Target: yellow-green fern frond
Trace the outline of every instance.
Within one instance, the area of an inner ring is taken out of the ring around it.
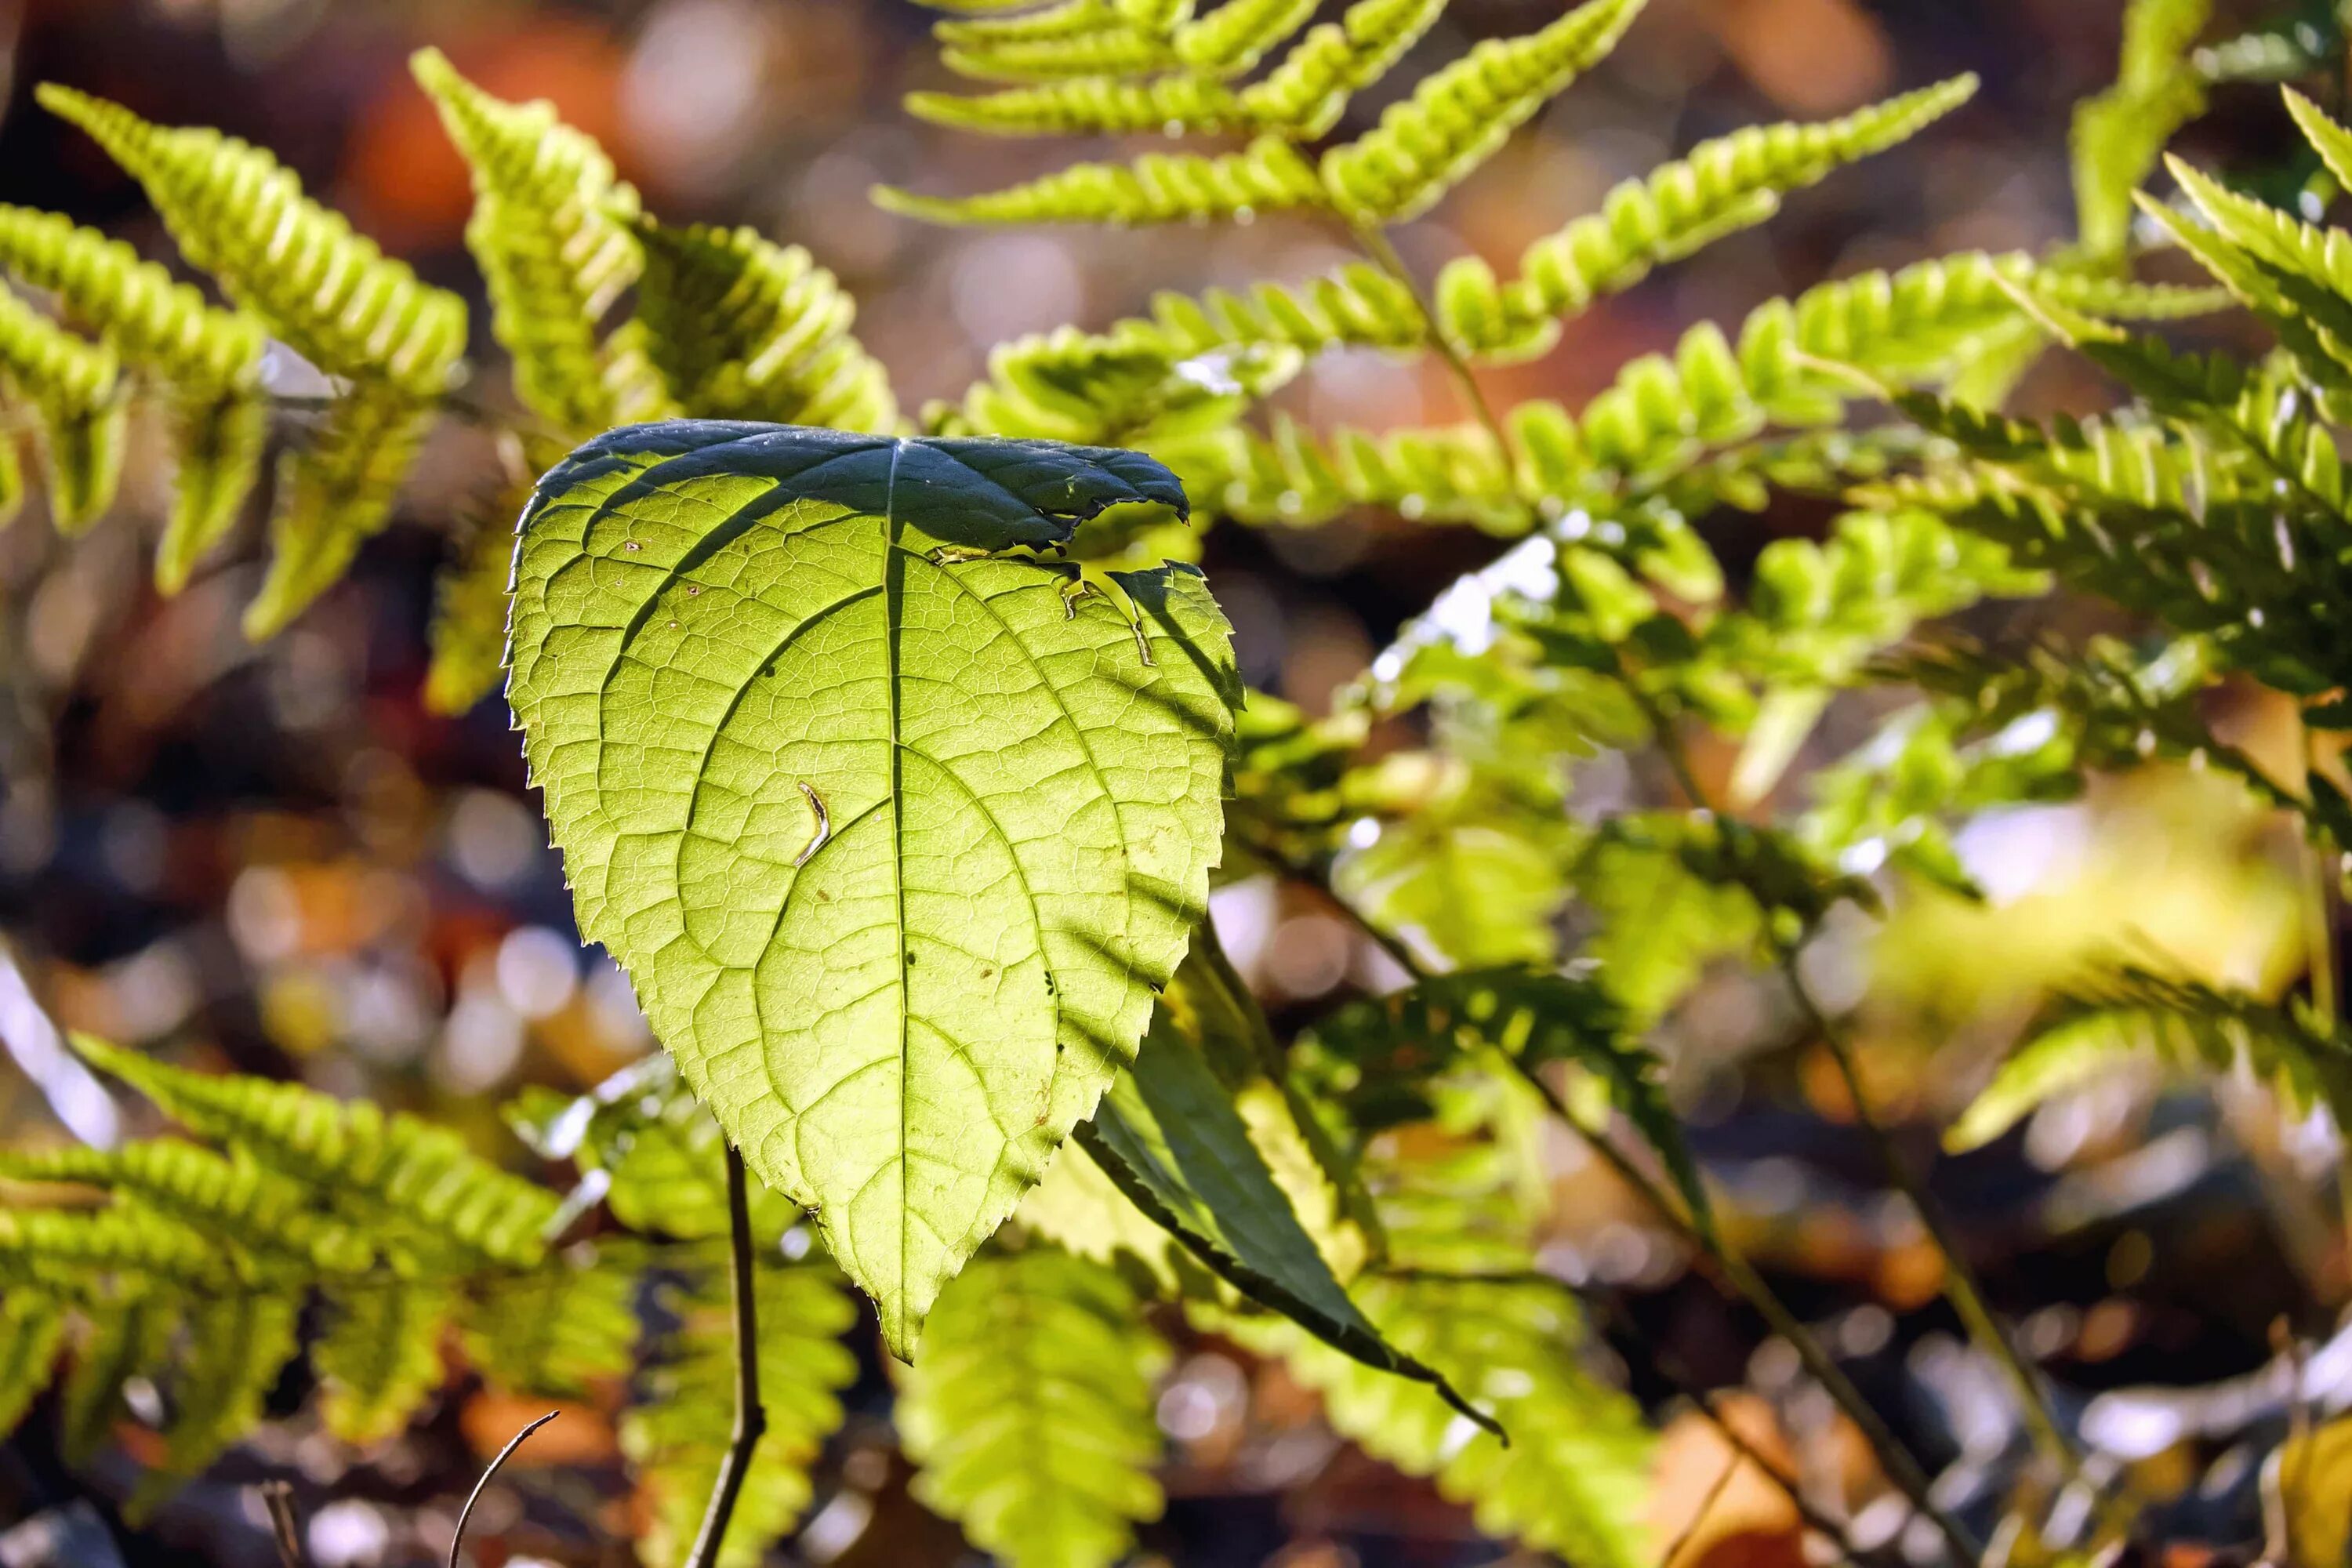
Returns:
[[[1591,0],[1535,34],[1477,44],[1465,58],[1425,79],[1410,100],[1391,107],[1371,132],[1323,155],[1320,174],[1333,201],[1359,223],[1384,223],[1411,218],[1431,205],[1487,157],[1545,104],[1611,50],[1644,0]]]
[[[1417,1278],[1370,1280],[1358,1292],[1366,1310],[1395,1342],[1489,1399],[1511,1441],[1472,1430],[1426,1387],[1367,1369],[1285,1327],[1271,1333],[1294,1375],[1322,1394],[1328,1417],[1338,1431],[1407,1474],[1433,1477],[1442,1494],[1471,1508],[1481,1530],[1591,1568],[1645,1568],[1655,1557],[1641,1526],[1654,1442],[1631,1398],[1594,1378],[1579,1359],[1580,1314],[1566,1287],[1525,1277],[1507,1279]]]
[[[37,431],[52,516],[61,533],[79,533],[110,507],[118,488],[124,451],[126,405],[121,390],[120,360],[113,350],[72,335],[14,295],[0,289],[0,378],[39,414]]]
[[[1154,449],[1181,477],[1198,504],[1242,521],[1297,526],[1318,525],[1358,505],[1385,506],[1413,521],[1469,523],[1505,536],[1527,531],[1535,522],[1535,511],[1517,491],[1510,464],[1480,426],[1370,433],[1345,427],[1322,437],[1281,416],[1266,435],[1236,428]]]
[[[1132,76],[1177,67],[1181,63],[1170,39],[1153,35],[1114,16],[1102,26],[1052,38],[1024,38],[949,47],[941,51],[941,61],[957,74],[982,79],[1024,82],[1045,82],[1083,78]]]
[[[1014,42],[1040,42],[1076,37],[1121,26],[1124,18],[1109,0],[1061,0],[1036,9],[1027,9],[1035,0],[1016,0],[1013,3],[992,7],[957,7],[984,14],[939,21],[932,26],[935,37],[945,46],[982,47]]]
[[[1557,338],[1556,319],[1581,312],[1596,297],[1631,288],[1661,263],[1680,258],[1730,233],[1769,218],[1785,195],[1819,182],[1843,166],[1906,141],[1973,97],[1978,79],[1965,75],[1829,121],[1752,126],[1698,146],[1688,156],[1612,188],[1598,211],[1535,243],[1521,256],[1519,279],[1499,284],[1484,260],[1467,257],[1450,263],[1438,279],[1439,314],[1448,338],[1469,352],[1494,358],[1517,358],[1547,350]]]
[[[435,405],[393,384],[361,382],[331,405],[308,443],[287,453],[279,467],[270,534],[273,553],[267,577],[242,620],[246,636],[257,642],[276,634],[347,572],[361,545],[389,522],[401,484],[435,418]]]
[[[1041,1248],[975,1262],[944,1289],[926,1328],[925,1351],[903,1380],[898,1417],[908,1454],[919,1466],[911,1490],[928,1507],[960,1522],[971,1542],[1013,1568],[1110,1568],[1132,1549],[1135,1522],[1158,1518],[1164,1498],[1152,1472],[1163,1441],[1152,1417],[1153,1383],[1168,1361],[1168,1348],[1141,1319],[1136,1293],[1112,1268],[1058,1250]]]
[[[1242,152],[1223,154],[1146,154],[1128,163],[1082,163],[1042,178],[985,195],[959,198],[920,196],[886,185],[873,193],[877,203],[888,210],[938,223],[982,225],[1054,223],[1141,224],[1221,219],[1318,205],[1324,196],[1315,172],[1286,140],[1262,135]]]
[[[1251,70],[1269,51],[1305,26],[1317,8],[1317,0],[1226,0],[1177,31],[1173,48],[1183,62],[1194,69],[1219,76],[1237,76]]]
[[[0,527],[12,521],[21,508],[26,493],[11,411],[5,400],[0,400]]]
[[[152,369],[174,386],[212,393],[250,389],[257,383],[268,331],[254,314],[214,308],[194,287],[176,281],[164,268],[142,258],[131,247],[58,215],[19,206],[0,205],[0,267],[27,287],[55,295],[73,316],[133,364]]]
[[[2111,89],[2083,101],[2075,110],[2070,140],[2080,237],[2084,249],[2097,258],[2121,257],[2127,240],[2133,193],[2152,170],[2167,141],[2181,126],[2204,110],[2206,83],[2191,59],[2193,45],[2211,16],[2211,0],[2132,0],[2125,11],[2119,76]]]
[[[250,1260],[215,1238],[206,1237],[156,1213],[119,1206],[94,1209],[22,1208],[0,1211],[0,1281],[56,1293],[87,1292],[100,1276],[131,1276],[205,1291],[231,1288],[251,1272]]]
[[[166,1356],[177,1313],[154,1292],[134,1291],[110,1297],[85,1316],[74,1347],[71,1368],[61,1388],[60,1450],[70,1464],[85,1464],[106,1439],[123,1407],[123,1387],[131,1378],[154,1373]]]
[[[970,388],[953,415],[957,428],[997,436],[1040,437],[1098,445],[1129,445],[1195,434],[1230,423],[1255,397],[1285,381],[1295,369],[1297,356],[1244,350],[1192,361],[1178,359],[1147,333],[1091,335],[1068,329],[1001,344],[990,353],[990,377]]]
[[[246,500],[255,488],[269,435],[270,415],[268,401],[257,392],[175,392],[169,410],[176,463],[171,511],[158,548],[154,574],[158,590],[169,596],[185,586],[198,561],[234,527]]]
[[[1443,14],[1445,0],[1358,0],[1339,22],[1312,27],[1262,79],[1239,90],[1240,107],[1251,124],[1304,141],[1325,135],[1338,121],[1353,93],[1379,80]]]
[[[2284,101],[2295,122],[2340,187],[2352,188],[2352,133],[2308,99],[2290,87],[2281,89]]]
[[[323,1389],[319,1411],[328,1431],[340,1440],[362,1447],[397,1435],[444,1379],[440,1344],[454,1305],[448,1287],[440,1281],[366,1280],[338,1286],[326,1292],[327,1325],[311,1355]]]
[[[795,1524],[813,1496],[810,1469],[821,1447],[844,1417],[839,1394],[856,1376],[857,1359],[838,1338],[855,1323],[857,1313],[830,1269],[762,1268],[756,1277],[759,1383],[769,1425],[752,1457],[750,1476],[718,1559],[719,1568],[754,1568],[770,1544]],[[726,1444],[734,1404],[735,1357],[725,1284],[703,1275],[678,1306],[683,1321],[668,1357],[647,1377],[649,1398],[624,1415],[620,1440],[651,1506],[654,1524],[639,1548],[650,1568],[678,1568],[701,1520]]]
[[[423,285],[404,264],[385,257],[334,212],[304,197],[298,179],[268,153],[206,128],[169,129],[151,124],[121,106],[53,84],[42,84],[37,95],[43,105],[87,132],[142,185],[189,260],[215,276],[231,297],[263,319],[277,334],[326,372],[351,377],[381,377],[423,396],[438,395],[465,345],[466,311],[457,296]]]
[[[749,228],[670,227],[640,218],[637,230],[646,256],[638,307],[647,350],[677,406],[692,416],[766,420],[878,433],[895,425],[898,409],[884,370],[849,333],[856,307],[834,277],[800,247],[775,246]]]
[[[174,1139],[133,1141],[107,1151],[77,1144],[43,1149],[0,1149],[0,1181],[38,1184],[65,1184],[98,1188],[201,1232],[220,1237],[259,1256],[296,1258],[324,1272],[354,1271],[367,1268],[377,1250],[363,1232],[314,1211],[314,1192],[300,1181],[247,1160],[228,1158],[194,1142]]]
[[[642,1249],[620,1240],[582,1247],[584,1257],[557,1258],[527,1274],[492,1276],[477,1289],[467,1304],[464,1329],[467,1360],[490,1381],[511,1393],[565,1398],[582,1396],[595,1384],[628,1377],[640,1329],[634,1304],[646,1258]]]
[[[261,1421],[264,1404],[285,1366],[297,1354],[300,1298],[294,1293],[241,1292],[201,1300],[190,1306],[180,1330],[181,1343],[162,1389],[171,1415],[163,1428],[163,1458],[145,1471],[124,1507],[128,1518],[141,1520],[187,1479],[195,1477]]]
[[[457,1133],[403,1113],[387,1113],[370,1101],[345,1102],[299,1085],[247,1078],[209,1075],[176,1068],[84,1035],[74,1036],[73,1047],[88,1062],[134,1088],[189,1130],[248,1154],[271,1169],[331,1190],[344,1200],[364,1200],[436,1237],[496,1261],[530,1266],[544,1254],[542,1229],[558,1207],[558,1198],[537,1184],[506,1173],[468,1151]]]
[[[464,713],[497,689],[504,669],[508,597],[516,528],[529,492],[503,492],[466,522],[467,532],[436,580],[433,618],[428,634],[430,659],[423,695],[428,711],[450,716]]]
[[[569,438],[584,437],[614,425],[618,411],[597,329],[606,312],[640,269],[638,248],[621,215],[634,205],[634,192],[617,182],[612,163],[593,139],[561,121],[546,100],[516,105],[493,98],[462,78],[438,50],[427,48],[412,57],[412,68],[472,171],[476,200],[467,230],[467,243],[488,284],[494,333],[513,358],[516,390],[525,405]]]
[[[35,1291],[16,1288],[0,1294],[0,1436],[11,1433],[20,1424],[33,1402],[48,1385],[66,1328],[66,1314],[57,1302]]]
[[[998,135],[1021,136],[1154,132],[1209,133],[1254,128],[1255,121],[1242,98],[1217,81],[1192,75],[1173,75],[1136,81],[1093,78],[973,96],[932,92],[910,93],[904,101],[908,113],[933,123]]]

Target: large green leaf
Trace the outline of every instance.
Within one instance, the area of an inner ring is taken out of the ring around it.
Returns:
[[[1210,1269],[1249,1297],[1281,1312],[1329,1345],[1370,1367],[1434,1385],[1445,1402],[1486,1426],[1492,1419],[1466,1404],[1439,1374],[1389,1343],[1351,1300],[1259,1150],[1226,1082],[1182,1021],[1191,1009],[1162,1005],[1135,1064],[1117,1079],[1078,1139],[1101,1171],[1136,1207],[1165,1228]]]
[[[1184,510],[1173,476],[1139,454],[1038,442],[887,438],[787,426],[688,421],[624,428],[584,446],[545,478],[523,520],[517,569],[510,693],[572,883],[583,931],[625,963],[657,1033],[759,1176],[818,1215],[836,1258],[876,1300],[891,1348],[909,1354],[935,1294],[1035,1181],[1045,1159],[1129,1061],[1202,910],[1221,834],[1220,784],[1236,691],[1224,620],[1191,567],[1113,574],[1134,617],[1066,566],[1002,551],[1053,548],[1108,505],[1148,501]]]

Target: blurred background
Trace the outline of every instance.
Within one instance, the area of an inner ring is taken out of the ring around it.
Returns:
[[[585,1088],[650,1047],[626,982],[606,958],[582,949],[502,702],[443,720],[420,704],[430,583],[463,504],[497,469],[488,438],[449,420],[359,570],[276,641],[250,647],[236,624],[257,573],[258,523],[176,600],[154,596],[145,563],[163,477],[133,468],[117,518],[68,543],[31,508],[0,540],[0,1140],[62,1126],[97,1137],[134,1114],[62,1057],[50,1021],[125,1041],[192,1040],[215,1063],[425,1110],[517,1157],[495,1105],[523,1084]],[[32,106],[34,82],[67,82],[167,123],[208,123],[272,149],[363,232],[476,305],[476,344],[490,343],[478,279],[461,247],[468,181],[405,63],[425,43],[502,98],[545,97],[604,143],[665,219],[745,223],[810,248],[860,300],[858,331],[911,406],[960,393],[1006,337],[1139,311],[1154,289],[1308,278],[1342,256],[1310,223],[1266,219],[1239,230],[942,232],[874,209],[871,184],[964,194],[1051,170],[1072,148],[952,135],[898,112],[905,90],[946,86],[918,5],[895,0],[0,0],[0,200],[54,208],[170,255],[140,193],[86,139]],[[1465,248],[1503,258],[1696,142],[1753,121],[1827,116],[1967,69],[1985,79],[1977,100],[1924,137],[1793,198],[1784,215],[1590,310],[1548,358],[1496,375],[1496,395],[1585,400],[1630,356],[1825,278],[1967,248],[2043,248],[2073,234],[2064,140],[2071,104],[2113,78],[2119,6],[2109,0],[1654,0],[1617,53],[1401,243],[1423,274]],[[2271,1375],[2273,1321],[2323,1330],[2341,1261],[2306,1179],[2336,1155],[2325,1129],[2277,1131],[2252,1090],[2168,1099],[2129,1080],[2055,1102],[2016,1136],[1937,1172],[1997,1295],[2077,1403],[2091,1398],[2150,1457],[2192,1449],[2178,1489],[2217,1542],[2246,1538],[2256,1506],[2249,1458],[2230,1472],[2180,1400],[2137,1387]],[[2160,773],[1969,825],[1962,844],[1994,907],[1922,904],[1822,955],[1823,993],[1864,1007],[1885,1102],[1934,1137],[2071,957],[2133,929],[2242,984],[2280,983],[2300,966],[2293,840],[2218,785]],[[1748,976],[1713,977],[1674,1021],[1678,1095],[1757,1247],[1801,1305],[1824,1312],[1874,1395],[1961,1448],[1999,1438],[1999,1400],[1935,1303],[1936,1259],[1902,1209],[1880,1199],[1826,1065],[1789,1047],[1793,1024]],[[1151,1547],[1181,1563],[1444,1563],[1493,1558],[1463,1513],[1318,1435],[1311,1399],[1217,1346],[1198,1346],[1160,1407],[1179,1462]],[[1496,552],[1483,537],[1363,516],[1308,532],[1215,531],[1205,558],[1251,682],[1318,711],[1445,579]],[[1630,1289],[1702,1382],[1751,1386],[1757,1436],[1812,1467],[1858,1463],[1773,1393],[1794,1384],[1601,1173],[1561,1146],[1561,1270]],[[296,1468],[318,1489],[311,1544],[320,1568],[415,1563],[445,1547],[456,1501],[520,1414],[456,1387],[431,1425],[382,1454],[350,1456],[314,1435],[253,1462]],[[511,1562],[624,1563],[584,1543],[625,1504],[606,1430],[587,1412],[540,1438],[492,1491],[478,1538]],[[875,1425],[886,1402],[877,1364],[828,1464],[796,1561],[951,1563],[956,1537],[907,1500]],[[1226,945],[1286,1020],[1384,980],[1378,958],[1310,895],[1254,883],[1218,895]],[[1284,396],[1318,425],[1402,426],[1456,417],[1442,365],[1329,354]],[[162,1514],[132,1547],[132,1563],[268,1561],[232,1468]],[[1680,1565],[1797,1562],[1795,1519],[1764,1485],[1718,1501]],[[2200,163],[2241,170],[2285,163],[2293,138],[2271,92],[2234,88],[2184,138]],[[1554,0],[1459,0],[1385,92],[1484,36],[1528,30],[1558,14]],[[29,1431],[0,1452],[0,1563],[12,1523],[67,1505],[79,1489]],[[1671,1532],[1723,1468],[1712,1435],[1676,1424],[1663,1452],[1658,1520]],[[1733,575],[1776,533],[1819,531],[1827,513],[1800,506],[1706,525]],[[2218,716],[2244,745],[2293,744],[2288,719],[2247,701]],[[1601,758],[1581,788],[1595,810],[1654,785]],[[2095,396],[2074,371],[2046,366],[2025,391],[2042,407]],[[1870,711],[1833,717],[1814,744],[1831,755],[1867,732]],[[2106,626],[2078,606],[2003,611],[2075,632]]]

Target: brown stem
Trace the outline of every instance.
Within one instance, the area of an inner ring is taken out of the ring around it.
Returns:
[[[299,1521],[294,1508],[291,1485],[284,1480],[272,1480],[260,1484],[258,1490],[270,1520],[273,1538],[282,1568],[307,1568],[307,1561],[302,1545]]]
[[[447,1568],[458,1568],[467,1525],[480,1497],[491,1479],[528,1437],[541,1427],[556,1418],[560,1411],[551,1411],[526,1424],[491,1460],[477,1482],[462,1508],[454,1530],[447,1560]]]
[[[687,1563],[687,1568],[710,1568],[717,1562],[729,1523],[748,1474],[751,1457],[767,1426],[759,1380],[755,1254],[749,1209],[746,1171],[740,1152],[730,1144],[726,1152],[737,1360],[736,1415],[730,1447],[723,1458],[709,1503]]]

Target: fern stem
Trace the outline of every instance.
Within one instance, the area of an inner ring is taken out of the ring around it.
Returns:
[[[462,1508],[454,1528],[446,1568],[458,1568],[467,1522],[484,1490],[507,1461],[533,1433],[557,1417],[561,1411],[551,1411],[530,1421],[516,1433],[493,1458],[479,1478]]]
[[[1918,1512],[1937,1528],[1961,1563],[1978,1563],[1982,1551],[1965,1527],[1932,1500],[1930,1479],[1819,1340],[1775,1292],[1741,1251],[1686,1214],[1656,1181],[1601,1130],[1589,1127],[1575,1116],[1555,1089],[1521,1058],[1506,1052],[1515,1070],[1533,1089],[1554,1117],[1576,1133],[1679,1237],[1714,1263],[1717,1279],[1758,1312],[1772,1333],[1790,1342],[1802,1363],[1869,1443],[1889,1479]]]
[[[1410,294],[1429,331],[1430,342],[1455,378],[1468,407],[1494,442],[1498,458],[1507,467],[1513,461],[1513,450],[1504,428],[1465,357],[1440,329],[1434,304],[1382,229],[1367,225],[1350,224],[1350,230],[1363,253]]]
[[[1772,1332],[1789,1342],[1808,1371],[1864,1436],[1884,1472],[1914,1509],[1942,1534],[1958,1563],[1978,1563],[1982,1551],[1966,1528],[1932,1500],[1930,1479],[1818,1339],[1770,1288],[1746,1258],[1711,1227],[1701,1226],[1601,1130],[1588,1127],[1575,1116],[1555,1089],[1519,1056],[1505,1051],[1504,1058],[1541,1100],[1549,1112],[1591,1148],[1684,1243],[1715,1264],[1715,1278],[1756,1310]],[[1417,981],[1430,978],[1430,972],[1403,942],[1297,866],[1287,867],[1291,873],[1321,888],[1370,939]],[[1803,1508],[1792,1486],[1769,1467],[1761,1467]]]
[[[261,1484],[257,1489],[270,1521],[273,1538],[282,1568],[306,1568],[307,1562],[293,1501],[291,1486],[284,1480],[273,1480]]]
[[[731,1279],[735,1325],[737,1380],[735,1421],[729,1448],[723,1458],[709,1503],[685,1568],[713,1568],[719,1554],[729,1523],[750,1469],[751,1457],[766,1429],[766,1415],[760,1388],[754,1244],[749,1210],[746,1170],[739,1151],[730,1143],[726,1152],[730,1232]]]
[[[1803,984],[1797,960],[1803,938],[1792,942],[1772,928],[1769,904],[1761,889],[1747,887],[1765,916],[1766,939],[1806,1021],[1833,1061],[1847,1091],[1857,1125],[1863,1129],[1890,1182],[1908,1200],[1945,1265],[1944,1290],[1975,1342],[2004,1369],[2016,1391],[2024,1420],[2036,1443],[2069,1482],[2082,1482],[2080,1458],[2058,1425],[2039,1376],[1987,1302],[1979,1280],[1961,1253],[1942,1206],[1911,1166],[1888,1129],[1873,1113],[1848,1042]],[[1619,655],[1617,676],[1653,732],[1658,751],[1693,809],[1717,816],[1710,797],[1696,777],[1675,725]],[[1734,858],[1736,874],[1746,870]]]
[[[1872,1113],[1849,1043],[1804,985],[1797,961],[1799,948],[1774,936],[1773,942],[1785,980],[1807,1022],[1833,1061],[1852,1104],[1856,1122],[1866,1133],[1888,1178],[1909,1201],[1945,1264],[1945,1292],[1973,1338],[2008,1373],[2034,1440],[2071,1483],[2083,1481],[2079,1457],[2057,1424],[2040,1377],[1987,1302],[1972,1268],[1965,1262],[1945,1212],[1897,1145],[1892,1132]]]

